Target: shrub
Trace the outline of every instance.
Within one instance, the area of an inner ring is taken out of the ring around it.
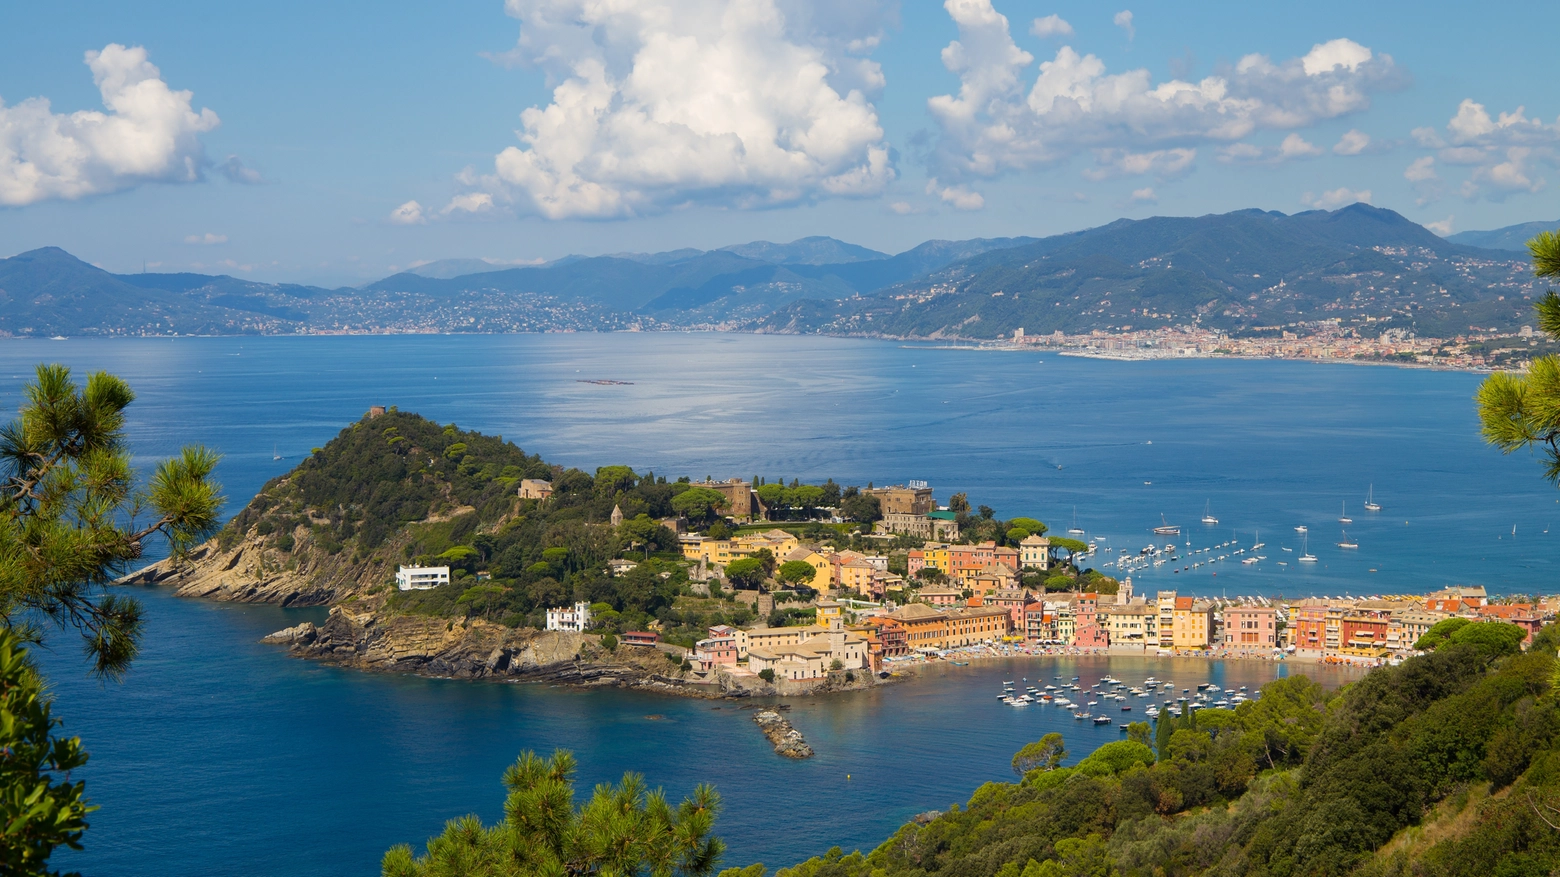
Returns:
[[[773,683],[775,679],[775,674],[773,670],[766,667],[765,669],[760,671],[758,675],[764,681],[768,683]]]

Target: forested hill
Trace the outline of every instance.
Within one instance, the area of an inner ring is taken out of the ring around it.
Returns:
[[[1013,762],[1024,775],[1018,783],[987,783],[962,806],[923,823],[911,822],[870,853],[842,854],[839,849],[778,873],[777,877],[1195,877],[1345,877],[1546,877],[1560,867],[1560,695],[1553,687],[1560,630],[1550,626],[1525,653],[1517,651],[1522,632],[1510,624],[1452,619],[1449,637],[1430,654],[1378,670],[1334,695],[1298,675],[1269,684],[1260,698],[1231,710],[1203,709],[1180,721],[1164,715],[1155,731],[1136,725],[1129,739],[1105,745],[1068,768],[1046,769],[1061,740],[1047,739],[1020,752]],[[764,867],[753,866],[722,877],[759,877]]]
[[[1478,327],[1510,329],[1532,322],[1531,298],[1541,291],[1521,253],[1473,248],[1448,242],[1392,211],[1357,204],[1334,211],[1313,211],[1292,215],[1254,210],[1191,218],[1161,217],[1113,224],[982,254],[866,296],[844,301],[803,300],[747,325],[759,331],[928,337],[1002,338],[1022,327],[1027,334],[1077,333],[1187,325],[1242,333],[1297,328],[1333,318],[1376,334],[1394,326],[1444,338]]]
[[[566,257],[538,267],[501,267],[474,260],[445,260],[355,288],[326,289],[195,274],[113,275],[51,247],[0,260],[0,335],[209,334],[391,331],[476,333],[705,327],[761,331],[994,339],[1022,328],[1029,334],[1190,325],[1240,332],[1299,328],[1332,318],[1376,332],[1397,326],[1444,337],[1478,328],[1512,329],[1532,321],[1529,297],[1537,290],[1525,252],[1469,247],[1443,239],[1394,212],[1358,204],[1336,210],[1294,214],[1246,210],[1219,215],[1122,220],[1094,229],[1054,236],[929,241],[892,256],[829,238],[813,237],[782,244],[761,241],[718,249]]]

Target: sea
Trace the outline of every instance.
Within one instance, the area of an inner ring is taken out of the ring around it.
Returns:
[[[224,454],[219,473],[233,514],[269,479],[285,472],[373,405],[388,405],[505,438],[553,462],[587,469],[618,463],[660,475],[880,485],[927,481],[941,502],[957,491],[1001,517],[1032,516],[1099,546],[1086,564],[1121,575],[1120,558],[1174,543],[1183,558],[1227,558],[1181,572],[1184,562],[1130,568],[1136,593],[1275,596],[1418,593],[1453,584],[1479,584],[1500,595],[1550,591],[1560,503],[1532,453],[1504,456],[1481,442],[1472,400],[1480,375],[1359,365],[1227,360],[1117,361],[875,340],[706,333],[31,340],[0,341],[0,406],[13,410],[36,363],[63,362],[81,376],[102,368],[126,378],[138,394],[127,426],[137,465],[144,471],[185,444],[202,443]],[[82,851],[60,854],[57,865],[101,875],[372,875],[390,844],[423,842],[453,816],[501,817],[501,770],[522,751],[569,747],[580,759],[579,794],[634,770],[676,799],[711,781],[726,802],[718,824],[730,865],[788,865],[833,847],[871,849],[911,816],[965,800],[980,783],[1008,778],[1011,752],[1050,731],[1062,732],[1075,759],[1121,732],[1077,722],[1053,707],[1008,708],[997,701],[1003,681],[1150,677],[1239,688],[1300,671],[1340,685],[1349,671],[1278,662],[1143,658],[1050,658],[942,667],[920,679],[845,696],[788,700],[791,720],[819,753],[803,763],[776,757],[740,706],[637,693],[361,674],[293,659],[258,638],[324,610],[215,604],[137,588],[148,611],[144,651],[123,683],[93,679],[71,637],[57,634],[39,654],[67,732],[80,735],[93,760],[77,774],[98,806]],[[1151,532],[1166,523],[1182,528],[1174,538]]]

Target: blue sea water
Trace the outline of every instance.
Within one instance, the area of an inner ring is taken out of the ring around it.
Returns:
[[[1111,545],[1137,550],[1165,515],[1196,545],[1263,538],[1269,562],[1178,574],[1151,568],[1133,576],[1139,590],[1280,594],[1419,592],[1451,583],[1479,583],[1504,593],[1552,590],[1549,520],[1560,508],[1529,455],[1502,456],[1480,443],[1470,398],[1479,378],[1458,373],[1277,362],[1196,361],[1129,363],[822,338],[693,334],[5,341],[0,346],[0,407],[14,408],[31,365],[44,360],[118,373],[138,391],[129,430],[143,468],[191,441],[218,448],[231,510],[376,403],[504,436],[551,461],[588,468],[616,462],[663,474],[879,484],[928,479],[942,500],[959,490],[1003,516],[1032,515],[1064,530],[1073,520]],[[146,652],[122,685],[92,681],[67,637],[42,656],[70,732],[83,735],[94,760],[81,774],[99,805],[85,850],[63,861],[92,874],[372,874],[389,843],[421,841],[463,811],[498,818],[501,769],[523,748],[571,747],[581,756],[581,789],[634,768],[678,798],[702,780],[716,783],[728,804],[720,825],[734,863],[787,864],[835,845],[870,848],[911,814],[962,800],[981,782],[1003,777],[1012,750],[1050,730],[1064,731],[1075,754],[1116,736],[1113,730],[1082,727],[1047,707],[1013,710],[994,701],[1001,678],[1105,674],[1259,686],[1285,665],[1114,659],[944,669],[934,678],[853,696],[794,702],[793,720],[820,752],[803,764],[777,759],[742,710],[649,695],[363,675],[293,660],[256,639],[321,611],[211,604],[149,591]],[[1317,567],[1277,566],[1305,523]],[[1359,551],[1333,549],[1346,501]],[[1369,484],[1385,511],[1371,516],[1360,507]],[[1223,523],[1206,529],[1196,522],[1207,503]]]

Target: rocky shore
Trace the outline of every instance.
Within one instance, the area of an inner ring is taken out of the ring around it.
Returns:
[[[777,754],[794,759],[805,759],[813,756],[814,752],[801,733],[794,728],[779,712],[773,709],[764,709],[754,713],[752,718],[773,746]]]

